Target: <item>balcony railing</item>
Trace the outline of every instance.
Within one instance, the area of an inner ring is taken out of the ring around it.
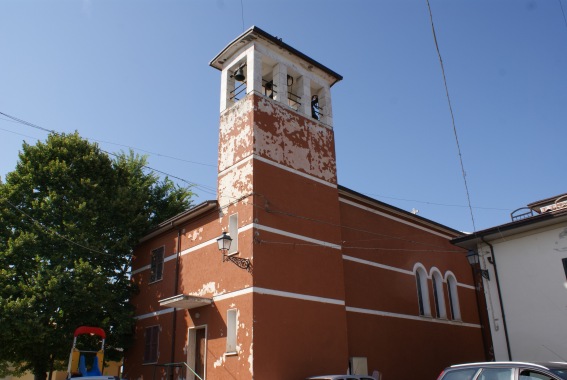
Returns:
[[[510,215],[511,215],[511,220],[514,221],[525,219],[534,216],[534,214],[533,210],[527,207],[523,207],[513,211]]]

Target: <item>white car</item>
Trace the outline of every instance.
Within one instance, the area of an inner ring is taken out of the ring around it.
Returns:
[[[513,362],[491,362],[473,363],[454,365],[446,368],[442,371],[437,380],[567,380],[567,363],[561,362],[541,362],[537,363],[533,362]]]
[[[306,380],[376,380],[372,377],[367,375],[325,375],[323,376],[316,376],[307,378]]]

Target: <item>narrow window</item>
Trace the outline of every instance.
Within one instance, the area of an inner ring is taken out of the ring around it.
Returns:
[[[154,282],[162,279],[163,277],[164,250],[164,246],[156,249],[152,250],[151,255],[150,281],[150,282]]]
[[[429,297],[427,276],[423,268],[418,268],[415,274],[416,278],[416,282],[418,297],[419,311],[420,315],[427,316],[431,316],[431,310],[429,302]]]
[[[145,345],[143,363],[156,363],[158,358],[158,348],[159,326],[152,326],[145,329]]]
[[[562,260],[564,271],[567,279],[567,258],[563,258]]]
[[[432,279],[433,288],[434,298],[434,302],[435,306],[436,316],[439,317],[440,313],[439,297],[438,292],[437,280],[436,276],[433,276]]]
[[[451,275],[447,277],[447,285],[449,295],[449,299],[451,315],[453,320],[461,320],[460,309],[458,295],[457,283],[455,278]]]
[[[424,304],[422,295],[421,282],[421,276],[419,272],[420,271],[416,272],[416,282],[418,294],[418,298],[419,312],[420,315],[424,315],[425,314],[424,309]]]
[[[238,252],[238,214],[234,214],[229,216],[229,234],[232,239],[232,242],[228,253],[231,254]]]
[[[237,317],[237,309],[231,309],[227,311],[227,334],[226,353],[236,353],[236,339]]]
[[[443,284],[442,278],[438,272],[434,272],[432,276],[432,280],[434,296],[435,305],[436,313],[437,318],[447,318],[444,293]]]

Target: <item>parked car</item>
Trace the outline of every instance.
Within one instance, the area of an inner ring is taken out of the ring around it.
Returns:
[[[316,376],[307,378],[307,380],[376,380],[372,377],[367,375],[325,375],[323,376]]]
[[[481,363],[473,363],[454,365],[446,368],[442,371],[437,380],[567,380],[567,363],[563,362],[483,362]]]

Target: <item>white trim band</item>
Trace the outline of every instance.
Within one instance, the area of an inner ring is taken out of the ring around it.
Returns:
[[[173,312],[174,309],[172,308],[168,308],[166,309],[161,310],[154,312],[148,313],[133,317],[136,319],[139,320],[150,318],[153,317],[160,315],[167,314]]]
[[[396,318],[436,323],[446,324],[466,327],[481,328],[481,326],[477,324],[467,323],[459,321],[454,321],[421,316],[417,316],[402,314],[381,311],[366,309],[351,307],[346,307],[346,311],[349,312],[359,313],[387,317]]]
[[[397,272],[409,275],[414,275],[414,272],[412,271],[407,270],[394,267],[382,264],[377,263],[370,261],[357,258],[351,256],[343,255],[343,259],[346,260],[356,262],[365,265],[377,267],[383,269]]]
[[[331,248],[340,250],[343,248],[339,245],[335,244],[297,234],[288,232],[278,229],[266,226],[260,225],[262,224],[253,223],[253,227],[264,231],[292,238],[304,241]]]
[[[346,255],[343,254],[342,258],[345,260],[352,261],[360,264],[365,265],[371,266],[387,270],[393,271],[404,274],[413,276],[416,274],[412,271],[411,271],[394,267],[383,264],[377,263],[370,261]],[[469,289],[475,289],[475,287],[464,283],[457,282],[457,286]],[[427,278],[429,279],[432,277],[428,275]],[[446,284],[446,279],[442,281]]]
[[[337,184],[332,183],[314,176],[297,170],[286,166],[271,160],[267,159],[256,154],[253,154],[254,158],[267,164],[272,165],[281,169],[303,177],[333,188],[337,188]]]
[[[214,302],[230,299],[254,293],[294,299],[306,301],[323,303],[341,306],[345,306],[345,300],[336,299],[309,295],[257,287],[251,287],[212,297]],[[349,312],[365,314],[377,316],[426,322],[446,324],[465,327],[480,328],[481,326],[477,324],[467,323],[459,321],[454,321],[421,316],[402,314],[383,311],[359,308],[347,306],[344,309]],[[149,318],[173,312],[173,307],[159,311],[145,314],[135,317],[135,319],[140,320]]]

